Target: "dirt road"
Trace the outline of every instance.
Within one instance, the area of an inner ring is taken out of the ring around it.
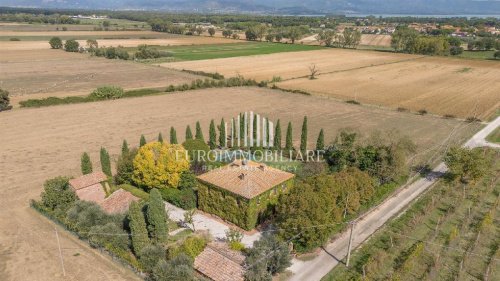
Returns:
[[[422,178],[418,180],[400,190],[366,215],[357,220],[354,229],[353,249],[359,246],[384,224],[404,209],[421,194],[436,182],[437,177]],[[295,259],[289,269],[295,274],[288,280],[295,281],[300,281],[305,280],[312,281],[319,280],[339,264],[339,262],[347,256],[347,252],[350,232],[346,231],[339,236],[335,241],[329,244],[323,249],[319,255],[312,260],[304,262]],[[469,147],[481,146],[486,144],[478,140],[482,139],[494,130],[500,125],[500,116],[487,126],[473,136],[465,145]],[[433,175],[440,175],[447,170],[445,163],[440,163],[433,171]]]

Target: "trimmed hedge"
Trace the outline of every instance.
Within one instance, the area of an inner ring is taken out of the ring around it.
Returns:
[[[165,188],[161,188],[163,189],[159,189],[163,199],[168,202],[174,205],[183,209],[188,210],[196,208],[197,197],[195,191],[192,189],[187,188],[185,189]]]

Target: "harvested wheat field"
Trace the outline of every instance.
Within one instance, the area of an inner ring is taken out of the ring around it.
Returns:
[[[102,58],[92,57],[86,54],[70,53],[60,50],[47,49],[35,51],[2,51],[0,58],[0,88],[10,91],[12,103],[16,104],[21,100],[53,96],[87,95],[95,88],[104,85],[111,85],[120,86],[126,89],[165,87],[171,84],[177,84],[188,83],[198,77],[186,73],[144,64],[135,63],[131,61],[113,60]]]
[[[300,141],[300,125],[305,114],[309,116],[309,144],[313,146],[320,127],[325,129],[328,143],[341,128],[350,127],[366,132],[396,128],[412,137],[419,145],[419,152],[433,152],[431,148],[443,148],[448,143],[444,140],[461,141],[473,134],[479,125],[427,116],[422,116],[342,103],[325,98],[291,94],[262,88],[228,88],[191,91],[166,95],[31,109],[18,109],[0,113],[2,132],[0,139],[1,154],[0,161],[0,252],[0,280],[134,280],[133,274],[78,241],[65,231],[59,231],[66,276],[63,273],[53,224],[29,208],[29,200],[38,197],[42,189],[42,183],[48,178],[60,175],[78,175],[81,152],[88,151],[94,164],[98,168],[99,150],[101,146],[106,147],[115,161],[124,138],[132,145],[138,144],[140,135],[144,134],[148,140],[154,140],[160,131],[166,136],[171,125],[177,129],[178,136],[182,136],[186,125],[193,125],[199,120],[208,136],[208,124],[212,118],[218,120],[223,117],[227,120],[241,111],[252,110],[274,119],[281,118],[282,122],[292,121],[294,125],[294,139]]]
[[[218,72],[228,77],[240,74],[247,78],[252,78],[258,80],[270,80],[275,76],[279,76],[283,79],[288,79],[306,76],[310,74],[309,67],[314,64],[320,73],[326,73],[346,70],[415,59],[421,57],[418,56],[388,53],[339,49],[326,49],[315,51],[280,53],[268,55],[264,55],[241,57],[196,61],[164,63],[160,65],[167,68],[182,69],[199,70],[207,72]]]
[[[242,43],[242,41],[214,37],[194,36],[180,36],[178,37],[174,36],[171,38],[156,38],[144,37],[143,39],[137,38],[98,39],[96,39],[99,45],[109,47],[111,46],[136,47],[141,44],[152,45],[171,46],[188,45],[224,44],[231,43]],[[28,41],[0,41],[0,49],[5,51],[12,50],[40,50],[51,49],[47,38],[46,40]],[[87,39],[76,40],[80,43],[80,46],[86,46]],[[85,36],[77,36],[81,38]]]
[[[373,34],[362,34],[361,38],[360,45],[377,46],[382,47],[390,47],[391,45],[391,39],[392,39],[391,35]]]
[[[323,75],[319,75],[316,80],[304,79],[296,79],[279,83],[279,87],[303,90],[315,94],[333,97],[344,100],[356,100],[363,103],[385,106],[393,108],[402,108],[414,111],[425,110],[431,113],[441,115],[451,115],[463,118],[475,116],[482,119],[486,119],[493,115],[500,106],[500,64],[496,62],[452,59],[433,57],[426,58],[387,65],[383,65]]]

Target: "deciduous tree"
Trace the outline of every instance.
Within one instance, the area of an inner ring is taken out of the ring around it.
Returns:
[[[58,37],[52,37],[49,41],[49,43],[52,49],[61,49],[63,47],[63,43],[62,40]]]
[[[182,145],[174,144],[169,144],[157,142],[151,142],[140,148],[138,153],[134,159],[134,169],[133,180],[140,186],[148,188],[165,188],[169,187],[173,188],[177,188],[182,172],[183,172],[189,169],[189,163],[186,151]]]

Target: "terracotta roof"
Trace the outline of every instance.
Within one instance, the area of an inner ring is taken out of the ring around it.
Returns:
[[[70,185],[76,190],[77,190],[91,186],[95,184],[100,183],[107,180],[107,177],[103,172],[99,171],[88,174],[82,176],[74,179],[69,180]]]
[[[231,192],[242,196],[249,199],[253,198],[266,191],[294,177],[294,174],[290,173],[259,163],[251,161],[247,161],[245,165],[242,160],[235,160],[234,162],[218,169],[215,169],[199,176],[198,179],[202,181],[227,190]]]
[[[102,183],[96,183],[96,184],[75,190],[76,195],[77,195],[80,200],[95,202],[99,204],[104,201],[105,197],[105,194],[104,189],[101,184]]]
[[[132,202],[139,201],[139,198],[136,197],[129,192],[122,189],[118,189],[120,190],[115,191],[100,204],[104,211],[110,214],[123,213],[128,210],[129,206]]]
[[[229,249],[226,243],[220,242],[215,242],[209,244],[200,255],[195,258],[194,267],[200,273],[214,281],[244,281],[244,271],[243,265],[245,258],[242,253]]]

